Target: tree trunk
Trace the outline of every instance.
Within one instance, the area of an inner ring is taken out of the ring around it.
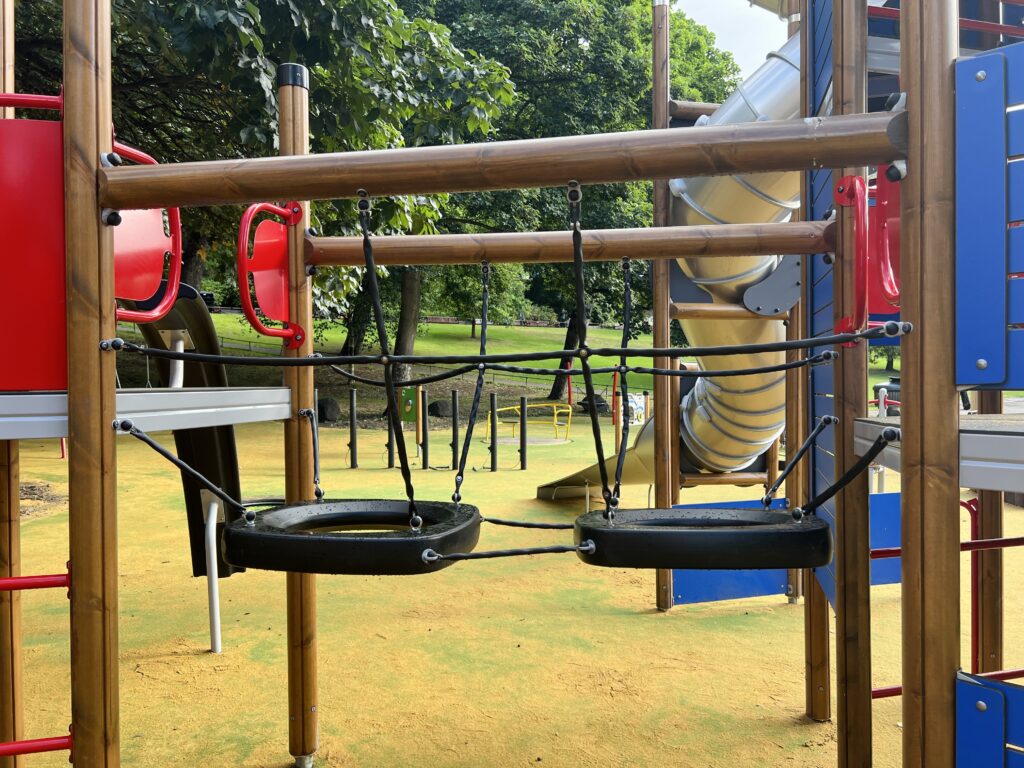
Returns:
[[[564,376],[559,376],[554,378],[551,390],[548,396],[548,400],[553,401],[561,401],[565,396],[567,391],[568,377]],[[568,350],[575,349],[578,342],[578,335],[575,316],[570,316],[566,330],[566,334],[563,349]],[[566,368],[573,359],[570,355],[561,359],[559,364],[560,368]]]
[[[339,354],[344,355],[356,355],[361,354],[364,344],[365,336],[371,321],[371,307],[364,290],[352,299],[352,304],[346,322],[347,335]]]
[[[201,290],[201,286],[205,264],[199,252],[207,245],[204,238],[185,232],[183,236],[182,249],[182,271],[181,282],[194,287],[197,291]],[[223,300],[221,296],[217,300]]]
[[[471,338],[475,339],[477,335],[476,330],[477,332],[477,318],[474,316],[471,320]]]
[[[402,273],[401,300],[401,305],[394,351],[395,355],[411,355],[414,351],[414,345],[420,316],[422,272],[415,269],[408,269]],[[410,380],[412,365],[395,365],[395,380],[401,382]]]
[[[895,367],[894,365],[896,353],[895,348],[891,347],[886,349],[886,362],[885,373],[891,373],[895,372]]]

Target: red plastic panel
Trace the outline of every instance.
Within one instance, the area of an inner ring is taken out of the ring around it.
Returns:
[[[165,233],[163,212],[159,209],[146,210],[126,210],[121,212],[122,223],[114,229],[115,292],[116,298],[142,301],[150,298],[158,291],[164,272],[165,255],[172,250],[171,237]]]
[[[64,181],[62,131],[60,122],[19,119],[0,120],[0,209],[6,213],[0,217],[0,321],[6,337],[0,356],[0,391],[65,390],[67,385],[66,290],[64,240]]]
[[[289,322],[288,269],[288,249],[287,245],[288,227],[272,219],[266,219],[257,226],[255,235],[252,255],[249,266],[253,278],[254,290],[260,311],[270,319],[283,322]]]

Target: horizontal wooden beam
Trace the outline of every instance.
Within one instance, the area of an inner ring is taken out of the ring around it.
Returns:
[[[583,230],[584,251],[587,261],[607,261],[625,258],[649,260],[701,256],[736,256],[822,253],[832,250],[832,225],[822,222],[804,223],[749,224],[604,230]],[[384,265],[476,264],[484,260],[494,263],[547,263],[572,261],[572,234],[567,230],[543,232],[378,237],[373,239],[375,261]],[[306,263],[313,265],[362,265],[364,261],[361,237],[306,237]]]
[[[704,102],[669,100],[669,114],[671,118],[694,121],[705,115],[709,116],[715,112],[721,104]]]
[[[573,179],[585,184],[637,181],[650,179],[875,164],[903,158],[906,153],[906,113],[882,113],[717,126],[695,130],[647,131],[330,154],[104,168],[99,176],[101,205],[117,209],[238,204],[270,200],[354,198],[360,188],[379,196],[563,186]]]
[[[748,309],[744,305],[730,304],[698,303],[673,303],[670,308],[670,315],[672,319],[680,320],[685,319],[716,319],[727,320],[738,319],[743,320],[760,319],[789,320],[790,314],[788,310],[771,316],[759,314]]]
[[[701,473],[697,474],[681,474],[681,483],[682,487],[735,485],[739,486],[768,485],[768,475],[764,472],[732,472],[734,473],[708,474]]]

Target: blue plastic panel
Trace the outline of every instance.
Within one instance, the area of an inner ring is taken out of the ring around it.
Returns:
[[[956,329],[956,376],[958,385],[1002,386],[1008,379],[1006,286],[1008,269],[1007,236],[1008,212],[1011,204],[1007,184],[1008,177],[1021,182],[1018,170],[1007,173],[1006,89],[1006,56],[998,51],[959,61],[956,66],[957,99],[956,114],[957,146]],[[1015,206],[1024,218],[1024,202],[1016,194]]]
[[[985,681],[967,676],[960,676],[956,684],[956,755],[958,768],[1004,768],[1006,761],[1006,721],[1007,709],[1004,695]]]
[[[788,572],[784,569],[756,570],[729,570],[715,571],[680,569],[673,572],[674,605],[679,605],[764,596],[786,594],[788,590]],[[748,501],[676,505],[681,508],[762,508],[761,500]],[[784,510],[789,507],[785,499],[777,499],[771,505],[771,509]]]
[[[871,549],[895,547],[901,546],[901,514],[900,493],[885,493],[869,495],[870,523],[869,539]],[[871,584],[874,586],[886,584],[897,584],[901,582],[901,558],[891,558],[871,561]]]

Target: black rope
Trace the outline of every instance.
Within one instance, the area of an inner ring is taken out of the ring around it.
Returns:
[[[321,471],[320,454],[319,437],[317,413],[314,409],[299,409],[298,415],[307,418],[310,425],[312,442],[313,456],[313,475],[314,493],[315,497],[318,502],[322,501],[324,493],[320,486],[320,477]]]
[[[768,489],[762,500],[763,506],[767,508],[770,506],[775,494],[789,475],[814,443],[819,435],[829,426],[838,423],[838,419],[830,415],[821,418],[796,453],[787,463],[772,485]]]
[[[890,426],[882,432],[872,445],[848,471],[830,487],[799,509],[794,511],[794,515],[798,512],[808,513],[812,512],[824,504],[854,480],[869,467],[876,457],[891,443],[900,440],[900,430]]]
[[[394,380],[393,361],[389,356],[388,336],[380,294],[369,227],[371,204],[364,190],[360,190],[360,198],[358,202],[360,228],[362,232],[365,269],[365,282],[369,290],[382,356],[380,361],[384,367],[384,378],[387,401],[387,411],[398,452],[401,472],[404,483],[409,506],[410,526],[414,531],[422,527],[422,520],[417,511],[410,467],[399,411],[398,399]]]
[[[440,373],[403,382],[404,386],[420,386],[443,381],[460,376],[479,369],[477,365],[468,365]],[[386,382],[382,380],[377,380],[351,373],[336,365],[332,365],[330,369],[347,379],[347,380],[372,386],[382,387],[386,386]]]
[[[509,520],[494,518],[481,518],[483,522],[501,526],[534,529],[565,530],[570,530],[575,527],[573,523],[551,523],[529,522]]]
[[[454,503],[459,504],[461,500],[461,487],[464,481],[473,432],[478,414],[483,391],[486,367],[481,363],[478,367],[478,374],[465,435],[462,446],[459,463],[456,473],[454,491],[451,497]],[[486,261],[481,264],[481,281],[482,285],[481,306],[480,356],[484,356],[486,352],[489,317],[490,279],[490,265]]]
[[[386,358],[380,355],[349,355],[298,357],[253,357],[178,351],[143,346],[118,338],[101,340],[100,349],[107,351],[124,351],[151,357],[208,364],[224,364],[252,367],[309,367],[339,365],[435,364],[476,365],[482,364],[532,362],[581,357],[584,351],[580,349],[484,355],[393,355]],[[796,340],[786,340],[743,345],[677,348],[592,348],[585,351],[588,356],[627,357],[664,357],[669,358],[747,355],[834,346],[858,341],[903,336],[913,331],[911,323],[890,321],[883,325],[854,332]]]
[[[606,504],[605,518],[611,518],[618,500],[613,498],[609,483],[592,372],[589,362],[590,353],[586,343],[588,318],[586,308],[585,279],[581,224],[581,211],[582,191],[578,182],[572,181],[568,183],[567,196],[569,203],[572,232],[575,306],[575,321],[577,328],[577,356],[580,360],[584,382],[602,489],[602,496]]]
[[[114,424],[116,428],[136,438],[147,445],[164,458],[176,466],[183,472],[189,475],[215,495],[229,505],[240,511],[245,512],[247,521],[253,513],[246,511],[246,505],[233,498],[229,494],[187,463],[166,449],[141,429],[135,426],[132,421],[126,419]]]
[[[487,551],[460,553],[441,554],[431,549],[425,550],[422,555],[423,562],[430,564],[439,561],[453,561],[487,559],[536,555],[543,554],[559,554],[576,552],[593,553],[597,546],[589,540],[578,546],[557,546]]]

